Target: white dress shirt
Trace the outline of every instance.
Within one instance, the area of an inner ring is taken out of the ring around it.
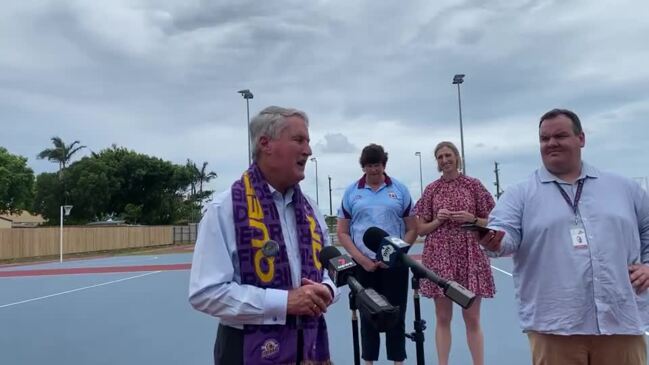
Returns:
[[[222,324],[241,329],[244,324],[259,325],[282,325],[286,323],[288,291],[281,289],[265,289],[241,283],[234,222],[231,189],[220,194],[209,204],[199,225],[190,276],[189,301],[195,309],[220,319]],[[301,264],[294,209],[292,202],[293,189],[290,189],[283,195],[269,185],[279,216],[291,273],[293,288],[301,286]],[[329,244],[327,226],[314,201],[305,195],[315,214],[323,233],[323,247]],[[334,302],[338,298],[339,292],[325,270],[322,282],[330,287],[334,295]]]

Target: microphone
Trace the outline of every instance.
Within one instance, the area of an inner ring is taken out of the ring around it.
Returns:
[[[319,255],[319,259],[328,271],[329,276],[337,287],[348,285],[356,300],[356,304],[362,316],[370,322],[380,332],[384,332],[394,327],[399,320],[399,306],[394,306],[389,303],[387,299],[371,288],[364,288],[353,276],[357,264],[348,254],[343,255],[336,247],[328,246],[323,248]]]
[[[381,261],[391,267],[395,267],[400,263],[410,268],[414,276],[428,279],[443,289],[444,295],[465,309],[469,308],[475,300],[475,294],[458,283],[454,281],[449,281],[442,278],[432,271],[426,268],[421,264],[403,252],[405,248],[409,245],[400,238],[390,236],[383,230],[377,227],[370,227],[365,232],[363,238],[364,244],[377,255],[376,259]]]

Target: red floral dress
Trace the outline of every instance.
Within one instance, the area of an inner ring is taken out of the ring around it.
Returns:
[[[462,223],[450,221],[446,221],[426,236],[422,259],[423,265],[447,280],[454,280],[481,297],[492,298],[495,293],[495,286],[489,260],[477,243],[477,233],[460,229]],[[491,195],[478,179],[461,175],[457,178],[452,180],[438,179],[427,186],[421,198],[417,203],[414,209],[415,214],[428,221],[436,217],[438,210],[443,208],[453,211],[467,211],[481,218],[486,218],[494,206],[494,201]],[[421,293],[427,297],[438,298],[444,296],[442,291],[437,285],[426,279],[420,281]]]

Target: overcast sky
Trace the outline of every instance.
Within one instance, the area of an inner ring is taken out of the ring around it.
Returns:
[[[415,200],[420,194],[418,150],[422,152],[424,186],[439,177],[431,150],[442,139],[460,143],[457,86],[450,84],[454,73],[467,74],[461,89],[467,171],[494,193],[494,161],[499,161],[503,188],[524,178],[540,164],[538,145],[538,117],[551,108],[566,107],[579,113],[586,132],[585,159],[601,168],[630,177],[649,176],[649,40],[649,3],[642,1],[518,1],[498,0],[464,1],[447,0],[425,1],[228,1],[154,0],[69,1],[24,0],[3,2],[0,15],[0,144],[12,153],[25,156],[36,173],[57,170],[57,164],[35,159],[39,151],[50,146],[50,137],[59,136],[69,143],[76,140],[89,147],[83,154],[117,145],[182,164],[189,158],[200,164],[205,160],[219,176],[210,186],[216,190],[226,190],[247,165],[246,103],[236,91],[247,88],[253,92],[251,115],[269,104],[300,108],[310,114],[312,147],[318,162],[320,208],[329,211],[327,176],[332,178],[334,214],[344,188],[362,174],[358,161],[361,148],[372,142],[384,145],[389,154],[387,172],[408,185]],[[315,165],[310,161],[302,188],[315,198]]]

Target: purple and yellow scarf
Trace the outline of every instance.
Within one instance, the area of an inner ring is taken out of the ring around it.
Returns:
[[[289,264],[279,215],[267,182],[257,164],[253,163],[238,181],[231,186],[237,249],[240,267],[241,283],[263,288],[271,288],[289,290],[293,289]],[[326,324],[323,316],[317,317],[302,316],[298,319],[288,315],[286,325],[244,325],[244,365],[296,364],[298,321],[303,331],[303,364],[331,364],[330,360]],[[322,281],[323,269],[318,257],[322,247],[322,232],[312,208],[296,183],[293,189],[292,203],[294,208],[301,261],[301,277],[318,282]],[[261,249],[270,239],[279,243],[279,253],[275,256],[265,256]]]

